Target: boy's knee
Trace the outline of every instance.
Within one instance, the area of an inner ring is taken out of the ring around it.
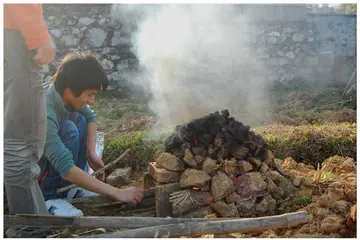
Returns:
[[[75,123],[70,120],[65,120],[60,123],[60,130],[59,134],[61,139],[65,140],[70,139],[73,141],[78,140],[79,135],[79,131]]]

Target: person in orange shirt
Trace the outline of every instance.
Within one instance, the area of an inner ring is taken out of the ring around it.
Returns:
[[[42,4],[4,4],[4,121],[4,181],[10,214],[49,214],[42,194],[38,184],[38,179],[40,172],[38,162],[43,152],[46,133],[46,110],[43,83],[42,65],[48,64],[54,60],[56,52],[56,47],[49,33],[43,17]],[[21,231],[13,226],[6,234],[10,237],[24,237],[33,235],[25,235],[27,231]],[[29,234],[35,232],[28,230]]]

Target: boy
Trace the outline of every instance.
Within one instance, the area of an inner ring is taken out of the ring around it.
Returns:
[[[95,151],[95,144],[97,128],[96,121],[96,116],[93,110],[88,106],[95,102],[95,94],[106,89],[108,85],[108,80],[102,67],[96,58],[88,54],[82,53],[74,53],[66,56],[59,65],[56,73],[52,78],[52,84],[48,86],[45,93],[47,110],[47,132],[44,152],[40,162],[43,172],[40,182],[40,186],[48,208],[50,213],[57,216],[78,216],[84,214],[63,199],[66,198],[75,198],[93,195],[97,193],[102,195],[109,196],[121,202],[125,202],[135,204],[141,201],[143,197],[141,189],[135,188],[119,189],[102,182],[86,173],[87,163],[95,171],[105,166],[102,161]],[[59,188],[72,184],[76,184],[82,188],[76,188],[58,195],[56,192]]]

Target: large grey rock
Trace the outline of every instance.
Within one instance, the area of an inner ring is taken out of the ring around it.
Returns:
[[[217,166],[217,161],[213,159],[209,158],[205,158],[207,159],[203,162],[203,170],[207,172],[208,174],[212,174],[216,168]]]
[[[179,171],[184,170],[184,163],[179,159],[175,156],[171,154],[166,152],[163,152],[157,156],[155,160],[159,166],[172,171]]]
[[[304,35],[299,33],[295,33],[292,38],[294,40],[292,41],[298,42],[303,41],[304,37]]]
[[[132,169],[131,167],[127,167],[125,168],[120,168],[116,169],[107,177],[106,182],[111,185],[114,186],[119,186],[127,184],[131,182],[131,180],[130,178],[132,173]]]
[[[105,31],[99,28],[92,28],[88,30],[85,36],[84,43],[89,45],[92,47],[100,47],[104,44],[107,34]]]
[[[81,24],[88,26],[89,25],[95,22],[97,20],[93,18],[83,17],[79,19],[78,23]]]
[[[243,197],[245,197],[254,196],[263,191],[266,189],[267,185],[266,183],[259,172],[249,172],[251,173],[246,173],[240,176],[237,181],[236,188],[236,192]]]
[[[75,37],[72,35],[64,35],[66,36],[62,36],[60,40],[64,45],[68,47],[71,46],[77,46],[79,43],[79,39]]]
[[[237,208],[234,203],[232,203],[228,204],[222,201],[219,201],[211,204],[211,208],[218,214],[222,217],[234,218],[239,217],[239,213]]]
[[[59,29],[52,29],[51,31],[50,29],[50,34],[55,38],[60,38],[62,35],[62,31]]]

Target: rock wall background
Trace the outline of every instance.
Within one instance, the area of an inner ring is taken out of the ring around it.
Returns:
[[[250,54],[266,64],[265,68],[257,69],[251,66],[251,75],[255,72],[257,76],[269,81],[279,80],[284,81],[290,81],[298,79],[343,83],[347,83],[354,69],[356,61],[356,15],[327,15],[311,14],[307,12],[305,5],[275,5],[265,6],[239,5],[236,10],[239,14],[256,16],[249,24],[245,46],[243,50],[244,55]],[[136,85],[132,80],[136,72],[140,71],[138,61],[133,48],[132,37],[137,29],[136,22],[131,20],[127,21],[111,12],[112,5],[107,4],[44,4],[44,16],[46,20],[51,34],[56,42],[58,49],[57,60],[44,68],[46,82],[55,71],[59,60],[68,52],[76,49],[89,50],[97,55],[106,70],[111,81],[109,89],[117,93],[121,97],[136,97],[140,91],[143,97],[142,87]],[[244,76],[249,68],[245,62],[240,68],[244,69]]]

